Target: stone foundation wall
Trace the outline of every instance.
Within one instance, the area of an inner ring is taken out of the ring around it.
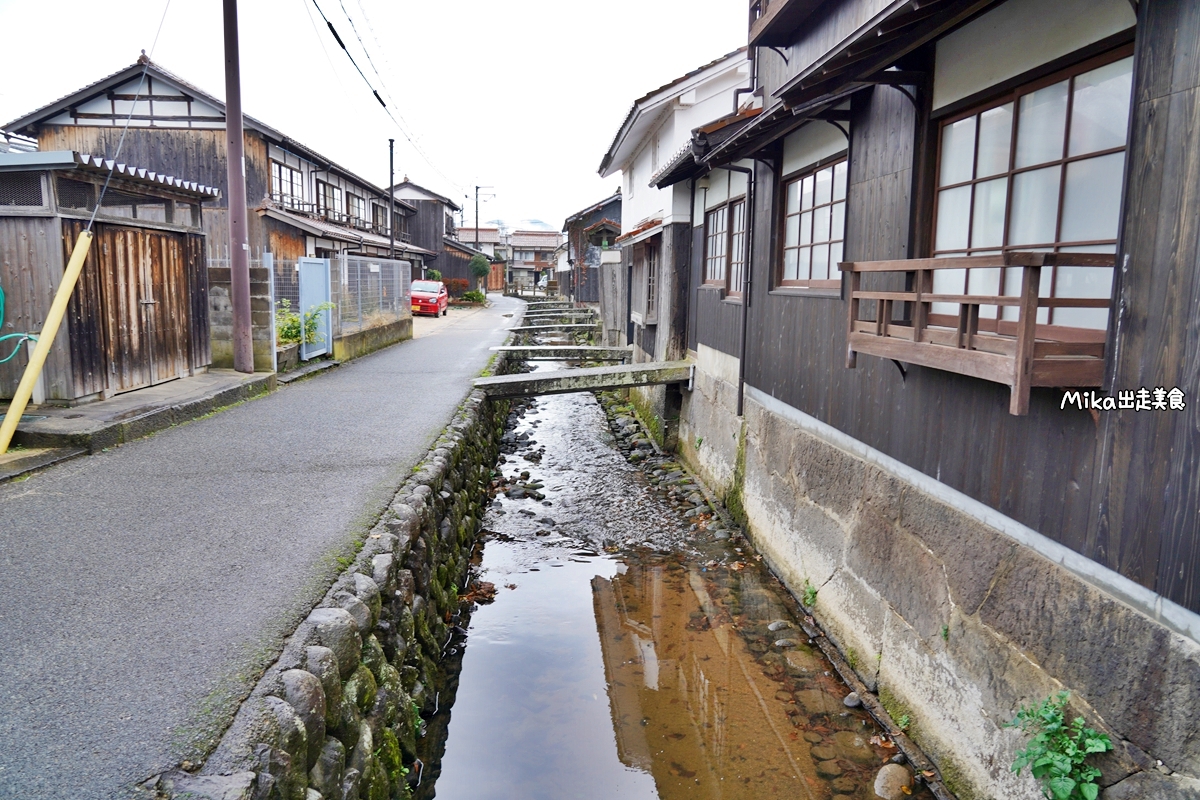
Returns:
[[[410,797],[409,774],[415,774],[421,713],[436,708],[443,678],[438,664],[451,633],[447,620],[458,608],[458,595],[466,576],[508,410],[508,402],[485,401],[481,392],[473,393],[365,540],[355,560],[288,641],[278,661],[267,671],[197,775],[176,770],[157,777],[144,787],[159,797],[235,800],[380,800]]]
[[[684,394],[679,429],[679,453],[722,500],[727,500],[728,490],[735,482],[741,433],[741,420],[737,415],[738,359],[702,344],[696,350],[697,369],[695,373],[693,392]]]
[[[732,455],[724,440],[741,421],[731,415],[728,380],[698,368],[695,391],[685,400],[681,439],[684,458],[721,493],[737,501],[754,544],[796,596],[816,589],[815,617],[857,673],[895,718],[910,717],[910,734],[936,762],[945,783],[962,798],[1037,799],[1042,794],[1028,772],[1014,775],[1009,768],[1025,740],[1018,731],[1002,727],[1019,708],[1065,688],[1072,692],[1071,712],[1110,734],[1117,750],[1095,761],[1103,769],[1104,798],[1200,798],[1200,725],[1200,644],[1165,616],[1136,607],[1108,586],[1098,564],[1085,580],[1068,553],[1058,563],[1040,552],[1033,531],[1024,542],[1005,531],[1012,520],[971,508],[951,490],[879,454],[862,454],[838,432],[748,387],[743,450]],[[699,448],[685,446],[702,436]]]

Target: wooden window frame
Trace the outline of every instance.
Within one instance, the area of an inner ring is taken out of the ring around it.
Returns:
[[[271,158],[270,169],[271,199],[287,208],[299,208],[305,201],[303,171]],[[298,193],[284,192],[284,171],[286,171],[289,178],[290,188],[296,189]]]
[[[345,196],[346,208],[346,213],[350,221],[357,224],[366,224],[369,222],[365,217],[367,206],[367,202],[364,196],[346,190]]]
[[[1066,171],[1069,164],[1123,152],[1128,160],[1129,138],[1128,128],[1124,145],[1073,156],[1068,154],[1073,114],[1075,77],[1134,55],[1134,44],[1130,42],[1017,86],[992,95],[968,108],[938,119],[933,130],[935,157],[933,161],[932,189],[933,199],[928,234],[930,257],[956,257],[987,253],[1022,251],[1060,252],[1062,248],[1117,246],[1120,231],[1112,239],[1064,242],[1061,238],[1066,182]],[[944,185],[940,184],[944,130],[948,126],[1009,103],[1013,104],[1007,170],[981,178],[974,175],[979,152],[979,124],[976,122],[972,156],[972,179]],[[974,207],[976,192],[972,191],[968,213],[968,242],[966,248],[937,250],[937,227],[941,193],[946,190],[983,183],[1001,179],[1006,180],[1006,189],[1002,240],[1000,246],[972,247],[970,240],[974,225]],[[1017,137],[1020,121],[1020,101],[1022,97],[1065,80],[1068,81],[1066,110],[1064,118],[1062,156],[1058,159],[1016,168]],[[1019,174],[1055,167],[1059,169],[1054,242],[1009,245],[1014,178]],[[1002,319],[998,312],[996,319],[979,319],[980,330],[1007,332],[1014,324]],[[1052,266],[1053,273],[1050,283],[1050,297],[1056,297],[1058,270]],[[999,279],[1000,292],[1004,291],[1007,276],[1003,267]],[[963,293],[971,294],[969,269],[966,274]],[[1046,325],[1054,325],[1054,306],[1048,310]],[[941,323],[946,315],[930,315]],[[1135,99],[1131,93],[1130,114]]]
[[[786,244],[787,221],[790,216],[800,216],[807,211],[815,211],[818,207],[815,203],[810,210],[802,208],[794,215],[787,214],[787,190],[790,185],[827,169],[835,170],[838,164],[845,163],[847,173],[845,197],[840,200],[832,200],[832,188],[830,203],[819,206],[832,208],[838,202],[844,206],[841,238],[832,238],[819,243],[829,245],[841,242],[845,258],[846,224],[850,190],[848,150],[843,150],[802,168],[782,176],[777,183],[777,221],[779,233],[777,239],[775,265],[773,270],[774,288],[784,290],[818,290],[826,293],[831,290],[840,290],[841,281],[836,262],[829,264],[829,274],[838,276],[823,280],[803,279],[784,279],[784,267],[787,251],[805,246],[811,247],[815,242],[790,248]]]
[[[728,203],[723,203],[704,211],[704,277],[702,282],[706,286],[724,288],[728,277],[729,259],[728,243],[729,236]],[[711,248],[715,236],[724,243],[725,249],[721,256],[723,265],[719,276],[714,276],[712,268],[713,256]],[[718,217],[723,220],[724,229],[714,234],[713,230],[714,220]]]
[[[652,241],[644,242],[643,256],[644,260],[645,294],[645,305],[643,317],[644,325],[656,324],[658,320],[658,307],[656,291],[658,287],[659,275],[659,247],[657,243]]]
[[[336,219],[344,216],[344,194],[340,186],[317,178],[316,185],[316,205],[317,213],[327,217],[331,215]],[[334,201],[334,208],[329,208],[325,190],[331,190]]]
[[[744,192],[705,210],[703,228],[703,286],[723,290],[727,297],[739,298],[743,295],[747,254],[738,245],[739,239],[744,243],[747,232],[747,197]],[[714,241],[712,226],[714,215],[723,214],[724,230],[718,234],[724,245],[722,274],[718,277],[713,275],[710,270],[712,260],[711,247]],[[739,206],[742,211],[742,226],[739,231],[735,226],[736,210]],[[740,281],[734,281],[735,268],[740,270]]]

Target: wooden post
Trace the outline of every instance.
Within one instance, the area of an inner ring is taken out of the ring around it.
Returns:
[[[861,288],[861,273],[853,269],[852,264],[849,279],[849,291],[846,368],[856,368],[856,354],[851,343],[851,339],[855,329],[855,325],[859,312],[859,301],[857,294]]]
[[[921,343],[928,319],[927,303],[921,299],[925,291],[926,276],[932,276],[932,271],[917,270],[915,274],[914,286],[915,292],[915,306],[913,310],[913,343]]]
[[[1010,413],[1016,415],[1024,415],[1028,413],[1030,392],[1032,379],[1038,307],[1038,295],[1040,284],[1040,266],[1025,266],[1023,270],[1017,334],[1017,343],[1014,361],[1014,373],[1010,396]]]
[[[240,71],[237,8],[236,0],[223,0],[226,94],[226,120],[228,203],[231,278],[230,295],[232,310],[234,370],[244,373],[254,373],[254,364],[250,286],[248,230],[248,209],[246,197],[243,121],[240,88]]]

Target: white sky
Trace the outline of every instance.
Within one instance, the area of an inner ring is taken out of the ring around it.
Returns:
[[[381,109],[308,0],[243,0],[239,3],[244,110],[382,187],[387,184],[387,138],[396,137],[396,174],[460,201],[476,184],[493,186],[494,198],[480,204],[481,221],[502,219],[511,227],[531,227],[534,219],[559,229],[566,216],[614,192],[619,182],[595,174],[602,157],[634,98],[746,43],[747,0],[527,0],[432,2],[385,0],[317,0],[360,66],[406,127],[434,167],[425,163]],[[143,48],[149,51],[166,4],[164,0],[0,0],[6,78],[0,85],[0,125],[17,118],[133,62]],[[224,96],[220,0],[172,0],[153,57],[162,66],[219,98]],[[383,80],[375,75],[347,19],[347,10]],[[466,204],[466,226],[473,226],[474,200]]]

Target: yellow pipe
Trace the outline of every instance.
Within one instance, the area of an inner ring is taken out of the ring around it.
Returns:
[[[40,334],[35,348],[0,428],[0,455],[6,453],[16,430],[19,421],[30,399],[68,306],[71,295],[80,275],[93,238],[92,233],[86,230],[80,233]]]

